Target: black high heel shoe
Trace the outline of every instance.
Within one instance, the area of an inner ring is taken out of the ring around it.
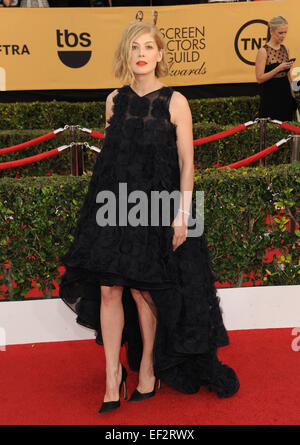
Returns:
[[[128,400],[129,402],[134,401],[142,401],[150,398],[154,396],[155,394],[155,390],[157,382],[158,382],[158,384],[157,386],[159,390],[161,387],[161,380],[156,378],[155,381],[153,391],[146,393],[140,393],[136,388],[134,391],[129,400]]]
[[[98,414],[102,414],[105,413],[110,412],[120,407],[120,397],[118,401],[113,401],[103,402]],[[127,398],[127,387],[126,383],[127,373],[126,369],[122,364],[122,375],[121,382],[119,388],[119,394],[120,396],[121,392],[122,385],[124,385],[124,397],[125,401]]]

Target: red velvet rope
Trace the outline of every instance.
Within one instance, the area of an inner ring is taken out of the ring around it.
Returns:
[[[47,158],[54,156],[60,153],[60,151],[56,148],[49,151],[26,158],[7,162],[1,163],[0,164],[0,170],[10,168],[26,165],[27,164],[36,162],[41,160]]]
[[[250,164],[278,150],[283,144],[282,144],[278,146],[278,143],[271,146],[249,157],[231,164],[227,165],[228,166],[216,167],[219,169],[223,169],[228,167],[233,168],[239,168]]]
[[[247,124],[240,124],[240,125],[213,135],[195,140],[193,142],[194,146],[198,146],[213,141],[229,136],[244,130],[247,128]],[[90,135],[91,136],[99,139],[103,139],[105,134],[97,132],[93,130],[90,130],[90,132],[86,131],[82,129],[83,132]]]
[[[93,130],[92,129],[91,136],[92,136],[99,139],[103,139],[104,138],[104,134],[102,133],[97,132]]]
[[[6,148],[0,149],[0,155],[9,153],[22,150],[23,149],[30,147],[51,139],[57,136],[57,133],[52,132],[39,137],[31,140],[30,141]]]
[[[104,133],[100,133],[93,130],[83,129],[81,127],[81,131],[82,131],[86,134],[88,134],[93,137],[100,139],[103,139],[104,137]]]
[[[285,122],[282,122],[280,126],[285,129],[289,131],[290,131],[300,134],[300,128],[293,126]]]
[[[237,133],[246,129],[248,125],[244,124],[240,124],[240,125],[213,135],[198,139],[193,141],[193,145],[196,146],[202,145],[216,140],[224,138]],[[6,148],[0,149],[0,155],[21,150],[40,143],[51,139],[57,136],[57,133],[51,132],[51,133],[44,135],[24,143],[13,146]],[[283,128],[290,131],[300,134],[300,128],[291,125],[285,122],[281,122],[280,125],[278,120],[278,124]],[[82,129],[83,132],[89,134],[93,137],[100,139],[104,139],[104,133],[100,133],[93,130],[89,131],[85,131]]]
[[[221,132],[213,135],[198,139],[193,141],[194,146],[198,146],[213,141],[232,135],[246,129],[248,127],[244,124],[242,124],[238,126]]]
[[[36,155],[26,158],[18,160],[8,162],[0,163],[0,169],[4,169],[9,168],[20,166],[39,161],[43,159],[51,157],[58,154],[60,152],[57,147],[54,149],[47,152]],[[266,148],[266,149],[255,154],[245,159],[226,166],[216,167],[219,169],[223,169],[228,167],[233,168],[239,168],[250,164],[262,158],[279,149],[284,144],[278,145],[278,143],[270,147]]]
[[[219,169],[230,168],[239,168],[250,164],[274,152],[287,142],[287,140],[283,140],[279,142],[249,157],[226,166],[215,166]],[[20,166],[39,161],[46,158],[56,155],[60,152],[57,147],[53,150],[23,159],[2,163],[0,163],[0,169],[10,168]],[[243,130],[248,127],[245,123],[238,126],[214,135],[213,135],[200,139],[194,141],[194,145],[199,145],[231,135]],[[40,143],[44,140],[52,138],[57,135],[53,132],[35,139],[24,144],[19,144],[19,146],[10,147],[9,149],[3,149],[0,153],[4,150],[17,151],[11,149],[13,148],[23,146],[27,144],[34,145],[38,139]],[[300,133],[300,128],[294,127],[289,124],[283,122],[281,123],[278,122],[283,128]],[[81,130],[96,138],[102,139],[104,138],[104,134],[93,130],[87,131]]]

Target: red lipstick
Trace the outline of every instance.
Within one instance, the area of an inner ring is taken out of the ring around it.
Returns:
[[[136,64],[140,66],[144,66],[148,63],[144,61],[142,61],[141,60],[136,63]]]

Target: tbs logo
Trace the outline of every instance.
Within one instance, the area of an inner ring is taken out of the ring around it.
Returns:
[[[69,50],[69,48],[79,48],[77,47],[87,48],[91,46],[90,34],[86,32],[82,32],[79,36],[75,33],[71,31],[70,33],[68,29],[64,29],[64,31],[58,29],[56,30],[57,46],[60,48],[65,48],[67,49],[58,50],[58,55],[62,63],[67,66],[71,68],[78,68],[82,67],[88,63],[91,57],[92,51],[88,50]]]

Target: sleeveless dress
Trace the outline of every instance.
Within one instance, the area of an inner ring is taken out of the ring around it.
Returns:
[[[290,121],[294,120],[294,116],[297,105],[296,102],[291,93],[290,84],[288,76],[289,69],[278,73],[271,79],[259,85],[260,91],[260,104],[259,117],[264,118],[271,117],[269,118],[285,121]],[[289,61],[287,49],[284,45],[280,45],[280,49],[276,50],[272,48],[267,44],[264,47],[267,53],[267,57],[265,69],[265,73],[272,71],[275,68],[281,63]]]
[[[171,224],[177,212],[174,203],[170,205],[170,225],[164,225],[160,217],[157,225],[98,225],[97,218],[99,207],[99,192],[112,192],[116,198],[118,217],[118,205],[125,200],[119,191],[120,184],[126,184],[128,194],[138,189],[150,197],[152,191],[180,191],[180,177],[176,139],[176,126],[170,121],[169,104],[174,89],[165,86],[141,97],[128,86],[123,86],[113,98],[113,113],[107,128],[101,151],[97,157],[89,185],[76,226],[73,243],[66,254],[60,258],[66,269],[60,281],[59,294],[63,301],[77,313],[77,323],[96,330],[96,343],[103,345],[100,322],[101,285],[110,286],[117,285],[124,286],[122,298],[124,310],[125,323],[121,343],[126,345],[128,364],[133,371],[138,371],[142,354],[142,342],[136,305],[132,297],[130,288],[139,289],[156,317],[157,325],[154,349],[154,368],[156,376],[166,383],[184,393],[196,393],[202,384],[217,392],[219,397],[231,397],[239,388],[239,381],[233,369],[219,361],[217,357],[217,347],[229,344],[228,335],[223,323],[222,314],[215,286],[216,277],[212,271],[208,249],[204,236],[187,237],[186,241],[174,251],[172,245],[174,230]],[[133,203],[128,200],[128,213],[133,210]],[[192,203],[192,213],[195,218],[195,203]],[[147,210],[152,210],[150,198]]]

